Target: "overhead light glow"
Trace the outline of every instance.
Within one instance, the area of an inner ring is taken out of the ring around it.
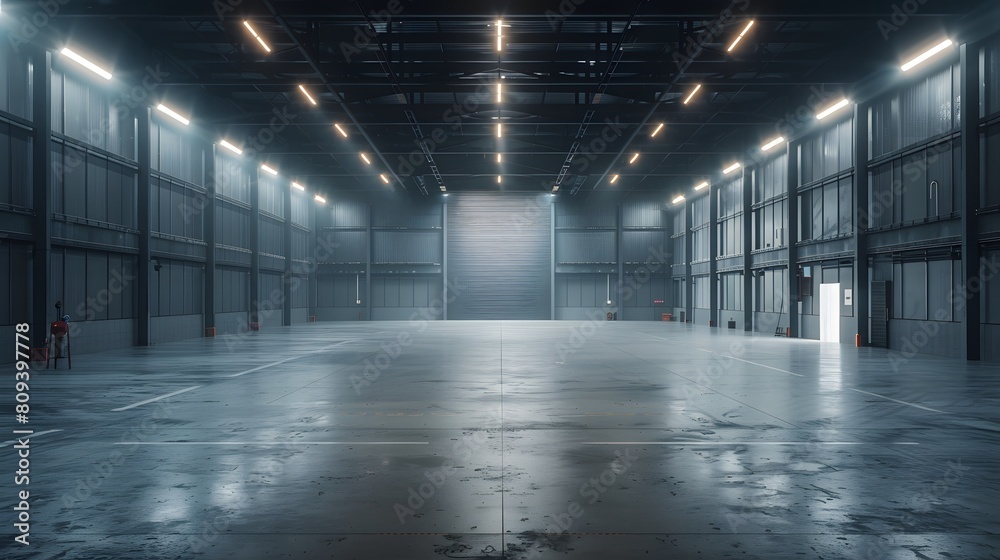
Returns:
[[[263,39],[252,27],[248,21],[244,20],[243,22],[244,26],[248,29],[253,36],[261,45],[269,54],[271,52],[271,48],[267,45]]]
[[[498,184],[502,184],[502,176],[497,176],[497,182]]]
[[[343,129],[339,123],[335,123],[334,127],[344,138],[348,138],[348,136],[347,132]]]
[[[326,203],[326,199],[323,197],[319,195],[315,195],[314,200],[319,203],[321,204],[325,204]]]
[[[278,176],[278,171],[272,168],[265,164],[260,165],[260,169],[274,176]]]
[[[629,161],[629,164],[633,164],[637,161],[640,156],[640,154],[635,152]]]
[[[685,100],[683,102],[685,105],[689,103],[702,87],[702,85],[698,84]]]
[[[724,169],[723,172],[726,175],[730,174],[735,171],[741,168],[741,164],[737,162]]]
[[[497,125],[497,137],[500,138],[502,137],[502,125],[503,124],[499,123]]]
[[[900,69],[904,72],[908,71],[929,59],[954,44],[951,39],[947,39],[916,57],[912,60],[902,65]]]
[[[496,159],[497,163],[501,163],[502,161],[502,155],[501,153],[497,153]]]
[[[242,150],[224,139],[220,141],[220,145],[225,148],[233,152],[238,155],[242,155]]]
[[[684,196],[683,195],[679,195],[672,200],[672,203],[676,205],[681,203],[685,201],[686,200]]]
[[[68,48],[63,48],[61,54],[74,61],[107,80],[112,80],[112,74]]]
[[[371,161],[370,160],[365,153],[360,153],[360,156],[363,161],[368,165],[371,165]]]
[[[302,92],[312,105],[317,105],[316,101],[301,84],[298,87],[301,92]]]
[[[844,98],[833,105],[817,114],[816,117],[817,120],[821,120],[829,116],[839,110],[849,105],[850,103],[849,99]]]
[[[735,48],[750,29],[754,25],[755,21],[751,19],[747,24],[743,30],[730,46],[727,50],[727,52],[732,52],[734,48]]]
[[[699,191],[704,189],[710,186],[709,182],[706,181],[699,184],[694,187],[694,191]]]
[[[610,179],[610,183],[613,184],[615,184],[618,180],[620,176],[621,175],[616,174]]]
[[[503,24],[502,20],[497,20],[497,42],[496,44],[498,52],[502,51],[502,30]]]
[[[190,121],[186,118],[177,113],[168,107],[162,104],[158,104],[157,109],[162,112],[185,125],[189,125]]]
[[[653,132],[652,131],[651,137],[656,137],[663,128],[665,125],[664,123],[660,123]]]
[[[552,192],[553,194],[559,191],[560,187],[559,185],[554,185],[552,188]]]
[[[390,183],[390,181],[388,177],[384,174],[380,174],[380,179],[381,179],[383,183],[388,184]]]
[[[497,85],[497,102],[500,103],[502,102],[502,82],[498,82]]]
[[[784,143],[786,138],[780,136],[764,144],[761,148],[761,152],[766,152]]]
[[[292,187],[300,191],[305,191],[305,187],[295,182],[291,182],[291,187]]]

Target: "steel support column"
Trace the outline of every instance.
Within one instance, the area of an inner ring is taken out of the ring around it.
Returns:
[[[52,190],[51,151],[51,53],[39,46],[32,56],[33,82],[32,98],[33,108],[32,175],[33,179],[32,206],[34,211],[32,227],[32,274],[31,278],[32,294],[31,312],[32,346],[38,348],[44,347],[48,329],[49,308],[48,299],[50,285],[51,241],[52,234],[51,223],[52,206],[51,195]]]
[[[965,301],[965,352],[967,360],[977,361],[981,359],[981,292],[982,288],[981,259],[977,213],[980,206],[981,188],[981,141],[979,128],[980,116],[980,82],[979,45],[966,43],[960,46],[961,98],[962,102],[961,125],[963,169],[962,246],[962,266],[964,273],[964,285],[961,299]],[[974,289],[973,278],[977,282]]]
[[[138,299],[136,320],[137,326],[137,345],[148,346],[152,343],[150,328],[151,318],[150,314],[151,258],[150,246],[151,240],[151,119],[150,108],[142,106],[137,109],[137,136],[136,140],[138,169],[137,182],[137,222],[139,233],[138,246],[139,250],[138,261],[137,295]]]
[[[753,216],[752,207],[757,178],[759,174],[757,167],[749,171],[745,166],[743,170],[744,175],[742,193],[743,223],[743,313],[744,331],[753,332],[753,286],[752,263],[753,237]]]
[[[788,286],[788,302],[782,302],[788,317],[788,326],[791,337],[800,337],[799,318],[798,256],[797,245],[799,236],[798,227],[798,198],[797,194],[798,186],[798,144],[789,142],[787,149],[787,210],[786,214],[787,220],[784,225],[788,234],[788,265],[786,279]]]
[[[251,204],[251,210],[249,218],[249,242],[251,254],[249,288],[250,303],[249,310],[249,322],[254,323],[260,323],[260,317],[259,287],[260,275],[259,225],[260,215],[259,178],[260,171],[252,161],[248,164],[248,169]]]
[[[855,210],[854,241],[855,256],[854,263],[854,313],[857,320],[857,333],[863,346],[870,342],[869,306],[869,294],[870,286],[869,261],[867,230],[869,226],[869,211],[868,207],[870,184],[868,172],[869,148],[868,104],[856,104],[854,117],[855,129],[855,184],[853,204]]]

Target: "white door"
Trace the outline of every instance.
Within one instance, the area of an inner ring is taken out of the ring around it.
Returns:
[[[820,341],[840,343],[840,283],[820,284]]]

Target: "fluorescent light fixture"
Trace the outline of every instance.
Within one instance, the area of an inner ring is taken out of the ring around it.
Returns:
[[[360,153],[360,156],[363,161],[368,165],[371,165],[371,161],[370,160],[365,153]]]
[[[345,138],[349,138],[347,132],[343,129],[339,123],[335,123],[334,126],[337,131]]]
[[[444,192],[443,195],[444,196],[446,197],[450,195],[446,192]]]
[[[929,59],[954,44],[951,39],[947,39],[940,43],[901,66],[901,69],[904,73],[908,71]]]
[[[316,101],[301,84],[300,86],[299,84],[298,88],[305,96],[313,106],[317,105]]]
[[[162,104],[158,104],[157,109],[162,112],[185,125],[189,125],[190,121],[186,118],[177,113],[168,107]]]
[[[390,183],[390,181],[388,177],[384,174],[380,174],[379,176],[383,183],[388,184]]]
[[[278,171],[272,168],[265,164],[260,165],[260,169],[274,176],[278,176]]]
[[[751,19],[747,24],[743,30],[727,50],[727,52],[732,52],[734,48],[735,48],[750,29],[754,25],[755,21]]]
[[[618,180],[620,177],[620,175],[616,174],[610,179],[610,183],[613,184],[615,184]]]
[[[325,204],[326,203],[326,199],[323,197],[319,195],[315,195],[314,200],[319,203],[321,204]]]
[[[689,103],[702,87],[703,86],[699,83],[683,102],[685,105]]]
[[[673,199],[672,202],[675,205],[679,204],[685,201],[686,200],[684,196],[683,195],[679,195]]]
[[[107,80],[112,80],[112,74],[68,48],[63,48],[61,54],[74,61]]]
[[[305,187],[295,182],[291,182],[291,187],[292,187],[300,191],[305,191]]]
[[[224,139],[220,141],[220,145],[225,148],[233,152],[238,155],[242,155],[242,150],[231,143]]]
[[[555,193],[559,191],[560,187],[559,185],[554,185],[552,188],[552,193]]]
[[[637,161],[640,156],[640,154],[635,152],[631,158],[630,157],[629,164],[633,164]]]
[[[502,161],[502,154],[500,153],[498,153],[496,159],[497,163],[501,163]]]
[[[502,51],[502,34],[503,20],[497,20],[497,42],[496,44],[498,52]]]
[[[723,172],[726,175],[730,174],[735,171],[741,168],[741,164],[737,162],[724,169]]]
[[[502,137],[502,125],[503,124],[499,123],[497,125],[497,137],[500,138]]]
[[[784,143],[786,138],[780,136],[764,144],[761,148],[761,152],[766,152]]]
[[[705,181],[695,186],[694,189],[695,191],[699,191],[704,189],[710,186],[709,182]]]
[[[502,176],[497,176],[497,182],[498,184],[502,184]]]
[[[849,99],[844,98],[833,105],[822,111],[816,115],[816,120],[821,120],[829,116],[839,110],[849,105],[850,103]]]
[[[255,31],[247,20],[243,21],[244,26],[248,29],[253,36],[261,45],[269,54],[271,52],[271,48],[267,45],[260,35]]]
[[[660,123],[653,132],[652,131],[651,137],[656,137],[663,128],[665,125],[664,123]]]
[[[502,102],[502,82],[498,82],[497,85],[497,102],[500,103]]]

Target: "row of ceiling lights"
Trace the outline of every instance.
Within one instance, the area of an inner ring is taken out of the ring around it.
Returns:
[[[243,25],[264,49],[269,54],[272,50],[264,39],[253,27],[248,20],[244,20]],[[305,86],[301,84],[297,86],[299,90],[312,106],[318,106],[318,102],[309,92]],[[334,123],[333,128],[345,139],[349,138],[348,133],[340,123]],[[364,151],[358,153],[360,158],[366,165],[371,166],[373,162]],[[380,173],[379,177],[382,182],[387,185],[391,184],[391,179],[384,173]],[[317,196],[317,199],[322,198]]]
[[[726,52],[732,52],[753,26],[756,20],[749,20],[735,39],[731,43]],[[697,84],[681,103],[687,106],[703,88],[702,84]],[[659,122],[651,133],[649,138],[656,138],[667,124],[664,122]],[[634,152],[627,163],[632,166],[640,158],[640,153]],[[611,177],[609,183],[616,184],[621,177],[621,173],[614,173]],[[772,146],[769,142],[765,151],[778,145],[785,140],[782,138],[774,140]],[[739,163],[736,168],[728,167],[727,174],[739,168]],[[558,191],[558,186],[553,188],[553,192]]]
[[[64,47],[60,52],[63,56],[108,81],[112,80],[113,74],[98,64],[90,60],[68,47]],[[191,119],[162,103],[157,103],[156,110],[168,116],[174,120],[186,126],[190,125]],[[264,39],[256,31],[248,21],[243,21],[244,25],[267,53],[271,53],[271,49]],[[243,149],[227,139],[220,139],[219,145],[237,155],[242,155]],[[299,85],[298,89],[313,106],[319,105],[315,99],[303,85]],[[278,171],[266,164],[262,164],[259,169],[273,176],[278,176]],[[348,133],[340,123],[334,123],[335,130],[345,139],[349,137]],[[372,161],[365,152],[360,152],[359,156],[366,165],[372,165]],[[293,180],[289,185],[297,191],[306,191],[305,187]],[[379,178],[386,185],[392,184],[390,178],[384,173],[380,173]],[[314,197],[317,203],[325,204],[326,199],[317,193]]]
[[[946,39],[899,67],[902,72],[907,72],[955,44],[951,39]],[[843,98],[815,114],[816,120],[823,120],[851,104],[850,99]],[[767,142],[760,147],[761,152],[767,152],[785,143],[786,139],[780,136]],[[736,162],[723,169],[723,175],[729,175],[742,167],[742,163]],[[694,187],[694,191],[700,191],[710,186],[710,182],[704,181]],[[679,195],[671,201],[675,205],[683,203],[687,198],[683,195]],[[749,28],[749,25],[728,50],[731,51]],[[664,124],[660,124],[651,136],[655,137]],[[616,175],[612,178],[611,183],[616,183],[618,176]],[[636,159],[634,155],[632,162]]]

